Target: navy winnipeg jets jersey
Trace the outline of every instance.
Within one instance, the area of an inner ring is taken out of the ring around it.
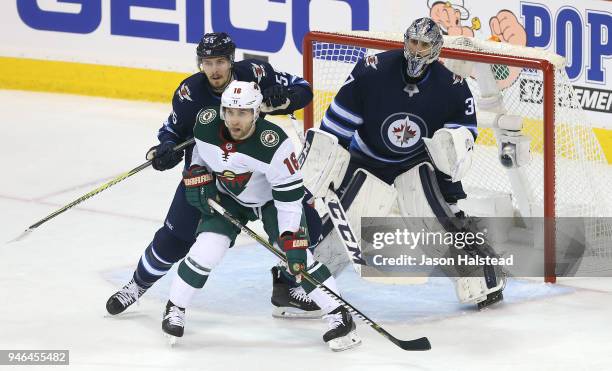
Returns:
[[[327,110],[321,124],[321,129],[337,136],[341,145],[348,147],[351,152],[372,163],[398,164],[402,167],[409,167],[428,158],[422,137],[430,138],[439,128],[465,126],[477,135],[474,99],[466,82],[460,77],[452,73],[437,61],[431,64],[420,81],[412,84],[406,74],[405,61],[403,50],[392,50],[367,57],[358,62]]]
[[[221,100],[220,94],[213,91],[204,73],[199,72],[183,80],[175,91],[172,102],[172,112],[157,133],[160,142],[171,141],[178,144],[193,137],[194,124],[200,120],[205,120],[204,113],[206,107],[220,105]],[[285,110],[272,112],[269,114],[280,114],[300,109],[310,102],[312,98],[312,92],[310,86],[304,79],[287,73],[275,71],[269,63],[254,59],[247,59],[234,63],[233,70],[234,79],[241,81],[254,81],[258,83],[262,91],[271,86],[280,84],[286,86],[297,94],[297,99],[293,99]],[[190,149],[185,156],[185,166],[188,167],[191,159]]]

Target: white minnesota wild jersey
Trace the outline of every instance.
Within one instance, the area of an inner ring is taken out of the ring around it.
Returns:
[[[301,201],[304,195],[303,182],[292,141],[280,127],[262,118],[257,119],[255,132],[247,140],[235,141],[231,139],[223,121],[220,117],[218,107],[204,107],[198,114],[194,129],[196,148],[193,153],[192,164],[206,165],[215,175],[217,187],[219,191],[230,196],[241,205],[248,207],[260,207],[273,199],[279,214],[279,225],[283,212],[291,213],[292,224],[299,221],[302,211]]]

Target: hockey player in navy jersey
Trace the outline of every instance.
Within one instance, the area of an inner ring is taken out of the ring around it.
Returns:
[[[275,71],[269,63],[254,59],[234,61],[236,47],[230,36],[224,33],[208,33],[203,36],[197,47],[197,65],[200,71],[183,80],[175,90],[172,101],[172,111],[158,132],[159,144],[151,148],[146,155],[151,160],[154,169],[161,171],[173,168],[185,158],[185,169],[189,168],[193,146],[184,151],[172,151],[173,147],[193,137],[194,124],[207,120],[205,107],[220,105],[222,92],[233,80],[257,82],[263,92],[262,118],[266,114],[278,115],[291,113],[302,108],[312,100],[312,90],[304,79],[287,73]],[[184,185],[181,181],[178,186],[163,225],[156,233],[142,255],[134,272],[132,280],[109,298],[106,305],[107,311],[113,315],[121,313],[141,296],[159,279],[167,273],[173,264],[184,258],[195,240],[195,234],[201,212],[186,202]],[[279,316],[293,310],[307,317],[321,317],[320,309],[296,286],[288,286],[276,266],[272,271],[274,278],[273,303]],[[308,228],[313,234],[317,233],[316,221],[320,223],[317,215]],[[317,213],[309,207],[304,207],[308,216]],[[316,241],[319,237],[312,235],[311,240]]]
[[[305,148],[314,148],[318,139],[330,134],[345,151],[348,163],[344,176],[336,177],[338,184],[334,185],[353,227],[359,229],[359,216],[385,216],[397,198],[403,216],[464,217],[456,202],[466,197],[460,181],[470,167],[474,141],[477,135],[477,124],[474,99],[465,79],[449,71],[438,59],[444,41],[440,29],[430,18],[421,18],[414,21],[404,34],[404,49],[388,51],[366,57],[357,63],[324,115],[319,129],[307,136],[311,141]],[[467,277],[454,277],[460,302],[478,304],[479,308],[501,300],[504,281],[503,274],[486,269],[484,273]],[[315,256],[336,272],[331,257],[343,256],[346,264],[346,253],[338,252],[338,241],[332,231],[333,225],[328,219],[323,226],[323,241],[318,245]],[[320,159],[310,159],[309,154],[303,166],[304,179],[308,179],[311,162],[321,163]],[[490,248],[485,251],[472,251],[477,254],[494,254]],[[370,188],[368,194],[359,191]],[[331,157],[340,158],[339,152]]]

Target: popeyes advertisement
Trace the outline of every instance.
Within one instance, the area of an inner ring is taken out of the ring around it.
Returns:
[[[584,109],[595,126],[612,129],[612,75],[605,73],[612,65],[612,44],[610,32],[612,32],[612,3],[598,0],[584,1],[564,1],[530,2],[524,1],[486,2],[479,0],[453,0],[447,1],[421,0],[420,16],[430,16],[439,24],[445,34],[456,36],[464,35],[481,39],[491,39],[515,45],[540,48],[565,56],[567,64],[566,71]]]

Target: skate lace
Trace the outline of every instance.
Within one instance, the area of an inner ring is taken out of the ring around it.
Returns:
[[[184,312],[177,307],[176,306],[172,306],[169,310],[167,315],[166,316],[170,325],[184,327]]]
[[[139,298],[146,290],[140,287],[133,281],[131,281],[120,290],[116,295],[117,300],[124,306],[130,305],[136,301],[137,303]]]
[[[344,323],[342,319],[342,315],[341,313],[338,313],[334,314],[329,314],[323,317],[328,321],[328,325],[330,329],[331,330],[335,329],[343,325],[344,325]]]
[[[299,287],[295,288],[290,288],[289,292],[291,297],[303,302],[307,303],[311,303],[312,301],[308,296],[304,290],[303,288]]]

